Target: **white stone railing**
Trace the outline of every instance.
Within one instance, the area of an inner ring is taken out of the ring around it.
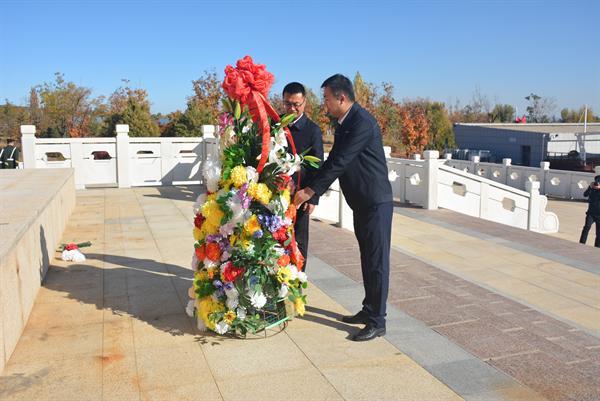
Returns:
[[[35,137],[35,126],[25,125],[21,127],[24,168],[73,168],[75,172],[75,187],[79,189],[103,186],[127,188],[134,186],[198,184],[202,181],[201,173],[203,161],[216,145],[214,137],[214,126],[207,125],[202,127],[204,137],[184,137],[168,138],[146,137],[128,137],[129,125],[116,125],[117,137],[107,138],[61,138],[44,139]]]
[[[544,232],[554,232],[558,230],[558,220],[554,214],[545,211],[547,199],[539,194],[540,182],[545,184],[546,192],[562,190],[564,185],[573,194],[580,185],[585,189],[590,178],[588,173],[563,172],[543,175],[543,170],[528,168],[514,169],[507,160],[503,166],[480,163],[438,159],[439,153],[435,151],[425,151],[423,161],[418,154],[412,159],[387,158],[389,174],[395,199],[431,209],[442,207],[473,216],[526,229]],[[196,184],[202,183],[202,168],[204,161],[217,156],[217,142],[214,136],[214,126],[203,126],[204,137],[186,138],[150,138],[128,137],[128,125],[117,125],[117,136],[113,138],[75,138],[45,139],[35,138],[35,126],[21,126],[24,168],[74,168],[75,187],[79,189],[103,186],[113,186],[123,188],[142,186]],[[347,229],[353,230],[352,212],[342,195],[337,180],[322,197],[313,217],[330,220]],[[474,171],[478,174],[470,174],[464,170]],[[526,191],[511,186],[527,188]],[[60,160],[52,156],[61,155]]]
[[[425,160],[421,160],[419,154],[413,159],[388,158],[389,175],[395,198],[400,201],[414,204],[429,209],[446,208],[457,212],[492,221],[538,232],[557,232],[559,224],[558,218],[554,213],[546,212],[547,198],[539,193],[539,182],[526,182],[527,192],[489,179],[444,165],[446,160],[438,159],[439,153],[435,151],[424,151]]]
[[[474,156],[471,161],[450,159],[450,155],[446,155],[445,165],[470,173],[525,191],[527,183],[539,182],[540,186],[540,194],[569,199],[584,199],[583,193],[594,179],[594,176],[600,174],[600,166],[597,166],[594,173],[549,169],[549,162],[541,162],[539,168],[522,166],[511,166],[511,159],[504,159],[502,164],[480,162],[478,157]]]

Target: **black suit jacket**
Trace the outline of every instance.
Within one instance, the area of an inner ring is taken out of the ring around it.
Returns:
[[[388,171],[379,127],[374,117],[357,103],[354,103],[343,122],[336,130],[334,144],[329,156],[321,168],[315,175],[308,185],[319,196],[323,194],[335,180],[339,178],[339,183],[348,204],[354,210],[366,209],[378,204],[392,201],[392,191],[388,176]]]
[[[322,132],[318,125],[311,121],[304,113],[290,128],[290,129],[298,155],[309,149],[309,151],[305,154],[314,156],[320,159],[322,163],[324,157],[323,152]],[[313,168],[302,166],[300,173],[300,184],[301,188],[306,187],[308,182],[313,178],[317,170]],[[319,202],[319,196],[314,195],[308,202],[317,205]],[[298,172],[293,177],[295,184],[298,185]]]

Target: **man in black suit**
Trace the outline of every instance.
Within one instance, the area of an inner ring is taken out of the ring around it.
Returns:
[[[323,151],[322,132],[318,125],[309,119],[304,112],[306,105],[306,92],[304,86],[297,82],[293,82],[286,85],[283,90],[283,103],[287,114],[295,113],[297,117],[289,126],[296,149],[299,154],[307,151],[306,155],[311,155],[323,161]],[[305,260],[304,271],[306,271],[306,263],[308,250],[309,236],[309,227],[310,215],[314,210],[319,201],[319,196],[315,195],[305,203],[302,207],[298,209],[295,225],[295,233],[298,246]],[[295,184],[298,185],[298,177],[300,177],[300,189],[307,185],[306,184],[313,177],[316,170],[309,167],[302,167],[302,169],[293,176]]]
[[[391,225],[393,209],[391,186],[388,179],[388,171],[382,143],[380,129],[374,117],[356,102],[351,81],[343,75],[337,74],[324,81],[322,85],[325,106],[329,115],[337,119],[338,125],[336,129],[334,145],[327,160],[305,188],[296,193],[293,203],[300,205],[315,195],[322,195],[335,180],[339,179],[340,186],[348,204],[353,210],[355,235],[359,243],[363,281],[365,292],[362,310],[355,315],[342,317],[342,321],[353,324],[365,324],[365,327],[351,338],[355,341],[367,341],[385,334],[386,305],[389,283],[389,265],[391,234]]]

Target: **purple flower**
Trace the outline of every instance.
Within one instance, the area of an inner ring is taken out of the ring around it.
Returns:
[[[261,238],[263,235],[263,231],[259,229],[260,230],[255,231],[253,235],[254,238]]]
[[[259,222],[271,232],[275,232],[281,228],[283,224],[283,220],[279,216],[275,215],[258,215],[258,218]]]

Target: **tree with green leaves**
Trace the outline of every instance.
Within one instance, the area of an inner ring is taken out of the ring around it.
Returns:
[[[513,106],[508,104],[495,104],[494,108],[490,114],[489,122],[494,123],[511,123],[515,121],[515,110]]]
[[[91,89],[77,85],[73,82],[65,81],[63,73],[55,73],[55,82],[47,82],[34,88],[41,101],[41,118],[38,126],[41,136],[52,137],[85,137],[91,134],[91,122],[97,118],[96,111],[103,101],[103,97],[91,98]],[[35,98],[30,93],[30,104],[36,102]]]
[[[107,114],[105,121],[106,125],[105,136],[116,136],[116,124],[128,124],[130,127],[129,136],[160,136],[160,131],[157,122],[152,116],[147,91],[140,88],[133,88],[129,86],[129,80],[125,79],[121,81],[125,84],[114,91],[109,98]]]

